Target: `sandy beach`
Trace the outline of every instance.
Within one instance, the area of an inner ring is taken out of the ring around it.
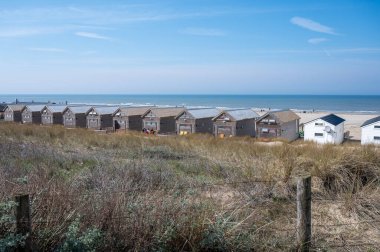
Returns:
[[[336,114],[336,115],[345,119],[345,132],[347,131],[351,132],[349,133],[351,140],[360,140],[361,138],[361,130],[360,126],[367,120],[375,117],[379,115],[375,114],[371,114],[347,113],[333,113]],[[300,116],[300,124],[302,124],[313,120],[323,116],[326,115],[330,114],[330,112],[296,112],[297,115]],[[260,115],[264,115],[262,114],[266,113],[260,110],[256,110],[256,112]]]

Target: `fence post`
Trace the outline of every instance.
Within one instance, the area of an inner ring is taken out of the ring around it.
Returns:
[[[308,252],[310,248],[311,242],[311,176],[304,177],[298,178],[297,183],[297,243],[299,251],[303,251]]]
[[[30,204],[29,195],[20,195],[15,197],[15,202],[17,203],[16,212],[16,233],[21,235],[26,236],[25,243],[24,247],[19,246],[16,251],[32,251],[31,232],[31,211]]]

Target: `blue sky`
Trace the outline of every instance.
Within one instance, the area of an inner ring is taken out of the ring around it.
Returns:
[[[2,93],[61,93],[192,94],[380,94],[380,1],[246,1],[242,0],[228,1],[221,0],[105,1],[94,0],[90,1],[14,1],[0,1],[0,84]]]

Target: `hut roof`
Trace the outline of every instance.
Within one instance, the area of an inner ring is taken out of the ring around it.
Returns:
[[[320,119],[331,124],[335,126],[340,124],[341,123],[345,121],[346,120],[342,118],[338,116],[337,116],[334,114],[330,114],[319,118],[314,119],[308,122],[304,123],[305,125],[317,120]]]
[[[13,111],[22,111],[25,106],[26,105],[18,104],[11,104],[6,106],[8,107],[6,108],[9,108]]]
[[[119,106],[103,106],[101,107],[91,107],[100,115],[104,115],[111,114],[116,113],[114,112],[120,108]]]
[[[368,126],[369,125],[380,121],[380,116],[377,116],[377,117],[370,119],[364,122],[361,126],[362,127]]]
[[[67,105],[48,105],[44,107],[46,108],[52,112],[53,113],[63,113],[67,107]]]
[[[169,117],[173,116],[174,117],[178,115],[178,114],[184,110],[184,108],[182,107],[161,107],[157,108],[152,108],[148,110],[142,115],[143,117],[147,115],[150,111],[157,117]]]
[[[345,121],[346,120],[342,118],[338,116],[337,116],[334,114],[330,114],[320,118],[321,119],[331,124],[336,126]]]
[[[40,104],[38,105],[26,105],[23,110],[27,109],[31,111],[32,112],[41,112],[42,110],[45,106],[46,105]]]
[[[222,111],[212,119],[215,120],[221,115],[225,113],[229,115],[233,121],[238,121],[248,119],[258,118],[259,116],[258,114],[251,109],[227,109]]]
[[[0,103],[0,112],[4,112],[6,108],[8,105],[7,103]]]
[[[288,109],[287,110],[283,110],[271,111],[266,113],[262,116],[260,118],[258,121],[262,120],[263,119],[269,115],[273,115],[276,118],[282,123],[285,123],[290,122],[295,120],[299,120],[300,118],[297,114],[292,111]]]
[[[68,106],[65,110],[65,111],[69,109],[72,113],[77,114],[86,113],[93,107],[91,106]]]
[[[191,109],[186,109],[180,112],[177,116],[178,119],[185,111],[191,115],[196,119],[207,118],[212,118],[216,116],[220,113],[220,110],[215,108],[195,108]]]
[[[123,116],[140,116],[144,114],[150,109],[153,107],[151,106],[136,106],[134,107],[121,107],[119,110],[115,111],[115,115],[118,111],[122,112]]]

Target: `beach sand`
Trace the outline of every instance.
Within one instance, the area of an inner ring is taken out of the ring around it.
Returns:
[[[345,132],[349,131],[350,133],[349,135],[351,140],[360,140],[361,138],[361,130],[360,126],[367,120],[375,117],[379,115],[373,114],[366,114],[344,113],[334,113],[338,116],[341,117],[346,120],[345,123]],[[297,112],[297,115],[300,116],[300,124],[302,124],[313,120],[326,115],[331,114],[328,112],[308,112],[304,113],[300,112]],[[265,112],[260,111],[256,111],[259,115],[263,115]]]

